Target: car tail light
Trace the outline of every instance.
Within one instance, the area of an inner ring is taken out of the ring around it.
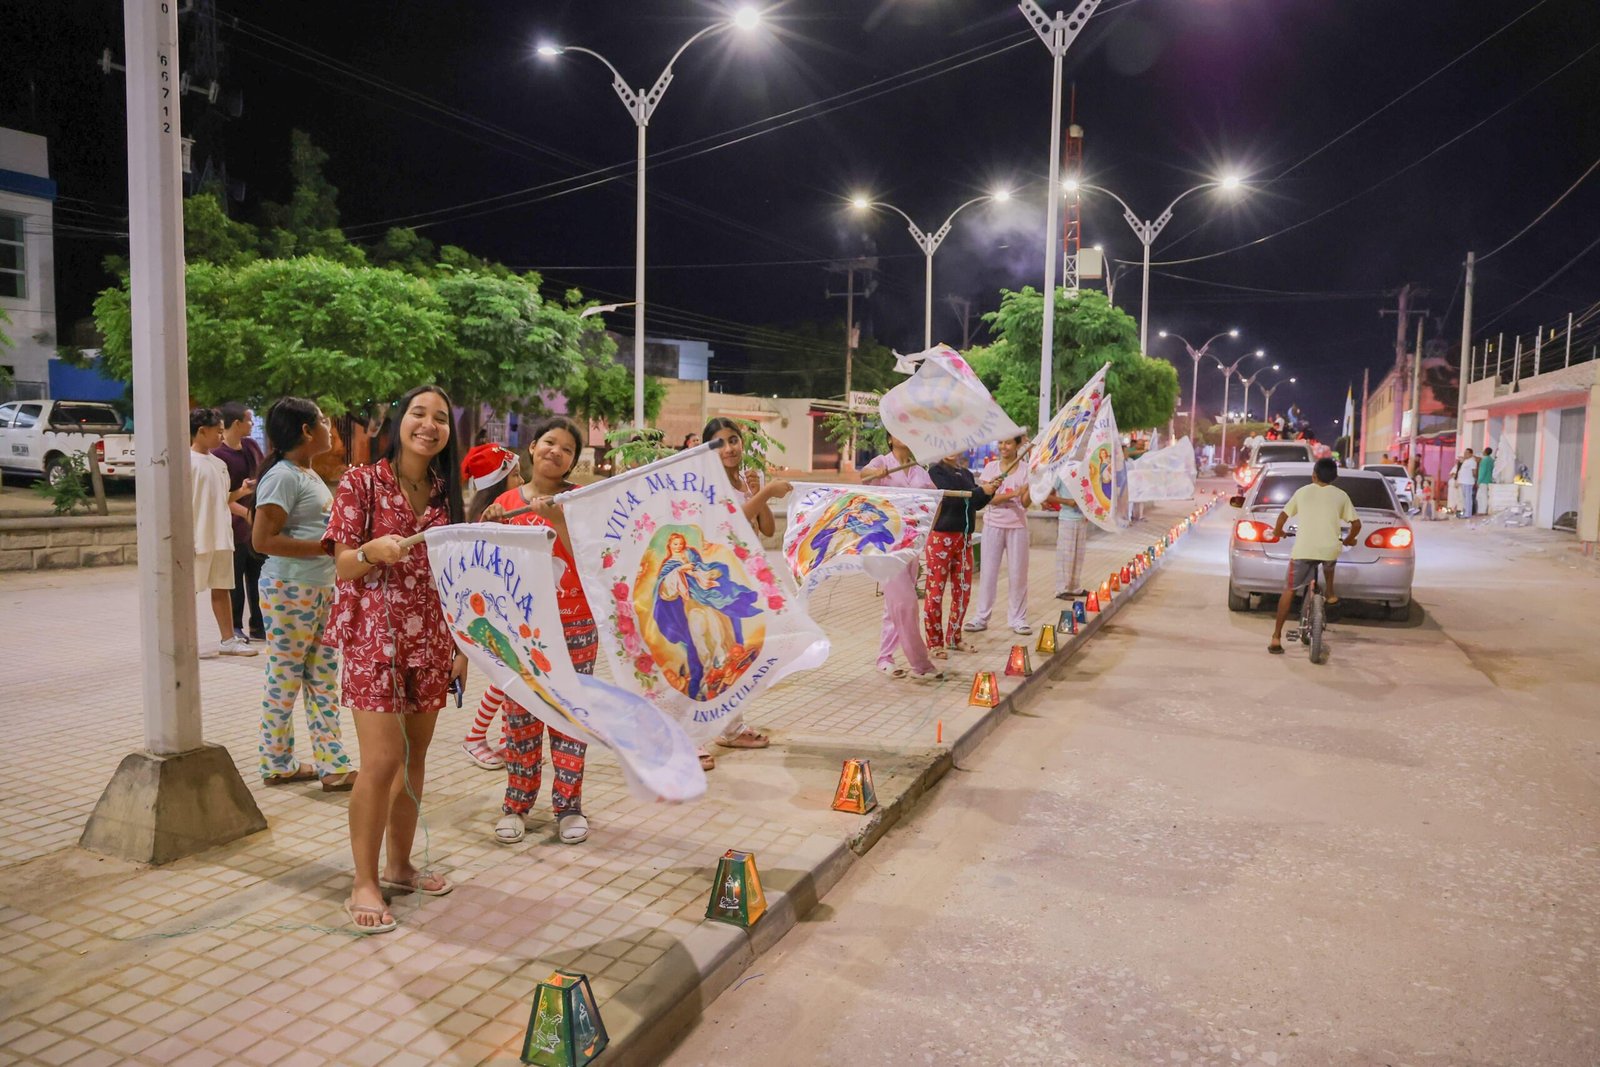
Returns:
[[[1411,480],[1407,480],[1405,484],[1405,489],[1408,494],[1414,493],[1414,484]]]
[[[1376,548],[1401,549],[1411,547],[1413,540],[1413,535],[1411,529],[1404,527],[1392,527],[1377,530],[1370,534],[1365,542],[1368,547]]]
[[[103,440],[96,440],[93,444],[93,450],[95,457],[99,460],[103,461],[105,454],[105,446]]]
[[[1241,520],[1236,523],[1235,536],[1238,540],[1256,543],[1273,543],[1279,540],[1274,531],[1274,527],[1254,520]]]

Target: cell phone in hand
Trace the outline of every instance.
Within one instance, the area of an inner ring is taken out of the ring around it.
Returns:
[[[464,691],[464,684],[461,679],[457,678],[450,681],[450,690],[454,695],[457,708],[463,707]]]

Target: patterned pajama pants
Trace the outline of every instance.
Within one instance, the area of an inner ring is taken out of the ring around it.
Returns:
[[[502,706],[508,740],[505,752],[508,781],[502,810],[506,814],[525,816],[532,808],[540,788],[543,762],[542,743],[546,725],[515,701],[507,697]],[[552,808],[557,818],[567,814],[581,814],[581,793],[587,745],[561,733],[552,727],[548,729],[554,778],[551,792]],[[575,657],[575,666],[580,673],[593,674],[594,658],[581,661]],[[593,644],[597,639],[592,626],[586,632],[586,644]]]
[[[1087,537],[1087,520],[1079,515],[1067,518],[1067,510],[1063,508],[1058,524],[1058,538],[1055,557],[1057,592],[1067,592],[1081,588],[1081,569],[1084,561]]]
[[[931,650],[958,645],[970,597],[973,563],[972,555],[966,534],[934,531],[930,533],[926,548],[925,563],[927,571],[924,607],[924,627],[927,647]],[[950,588],[950,606],[948,617],[940,624],[946,585]]]
[[[303,693],[315,768],[320,777],[352,771],[351,763],[342,746],[337,706],[338,684],[337,650],[321,642],[334,597],[334,588],[299,584],[263,578],[259,586],[268,652],[266,663],[259,752],[261,776],[294,774],[300,766],[294,755],[295,744],[293,715],[298,696]]]

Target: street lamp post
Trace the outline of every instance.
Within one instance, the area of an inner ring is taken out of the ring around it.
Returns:
[[[1070,176],[1063,184],[1064,190],[1069,193],[1085,190],[1100,192],[1112,197],[1123,209],[1125,219],[1143,247],[1143,276],[1141,297],[1140,336],[1141,353],[1147,354],[1148,317],[1148,305],[1151,263],[1151,245],[1170,220],[1177,204],[1191,194],[1209,188],[1218,188],[1231,192],[1243,188],[1242,179],[1231,173],[1219,179],[1199,184],[1179,194],[1157,218],[1149,221],[1141,220],[1124,200],[1108,189],[1083,182],[1076,176]],[[1051,189],[1057,188],[1052,177]]]
[[[633,89],[614,65],[600,53],[581,46],[544,44],[537,48],[538,55],[549,58],[572,52],[590,56],[604,65],[613,77],[612,87],[636,125],[637,152],[636,161],[636,230],[634,328],[634,426],[641,430],[645,425],[644,353],[645,348],[646,148],[646,133],[649,122],[673,78],[673,67],[686,50],[702,37],[731,28],[752,29],[759,23],[760,13],[751,8],[742,8],[730,18],[712,24],[695,33],[678,48],[650,88]]]
[[[1260,375],[1270,370],[1275,372],[1281,369],[1277,363],[1270,366],[1262,368],[1246,379],[1241,376],[1245,388],[1242,408],[1244,419],[1248,422],[1248,397],[1251,386]]]
[[[1258,348],[1252,353],[1246,353],[1230,365],[1222,364],[1221,360],[1216,357],[1211,357],[1222,368],[1224,375],[1224,394],[1222,410],[1221,435],[1219,450],[1224,462],[1227,462],[1226,446],[1228,411],[1227,402],[1229,386],[1232,378],[1240,365],[1248,358],[1264,358],[1265,354],[1263,349]]]
[[[1159,331],[1158,337],[1165,338],[1171,336],[1180,340],[1184,345],[1193,362],[1189,425],[1189,438],[1192,444],[1195,436],[1195,424],[1198,401],[1198,369],[1202,359],[1208,357],[1211,344],[1224,336],[1235,338],[1239,337],[1239,329],[1233,328],[1213,336],[1197,349],[1180,335],[1166,330]]]
[[[1010,196],[1009,190],[1001,189],[992,193],[973,198],[957,207],[937,230],[930,233],[921,229],[905,211],[889,203],[860,196],[854,198],[851,203],[857,210],[886,209],[898,214],[907,224],[912,237],[925,256],[924,350],[931,348],[931,332],[933,289],[933,256],[949,233],[955,217],[967,207],[986,201],[1006,202]]]
[[[1058,11],[1052,18],[1033,0],[1021,0],[1017,5],[1053,57],[1048,189],[1045,252],[1044,298],[1043,308],[1038,432],[1043,432],[1052,414],[1054,303],[1057,233],[1057,196],[1055,191],[1059,188],[1061,155],[1060,141],[1063,58],[1068,48],[1082,30],[1101,0],[1080,0],[1070,17]]]
[[[1264,420],[1270,421],[1270,398],[1278,388],[1286,384],[1294,384],[1297,380],[1294,376],[1276,382],[1269,386],[1263,384],[1262,389],[1264,400]]]

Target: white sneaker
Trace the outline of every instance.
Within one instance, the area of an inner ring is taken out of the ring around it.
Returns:
[[[981,632],[987,630],[987,624],[975,621],[969,621],[963,626],[963,630],[967,632]]]
[[[1031,635],[1033,631],[1032,627],[1027,625],[1023,625],[1019,626],[1013,627],[1013,633],[1020,635]]]
[[[220,643],[219,654],[225,656],[255,656],[259,654],[258,650],[252,647],[247,640],[236,637],[232,637]]]

